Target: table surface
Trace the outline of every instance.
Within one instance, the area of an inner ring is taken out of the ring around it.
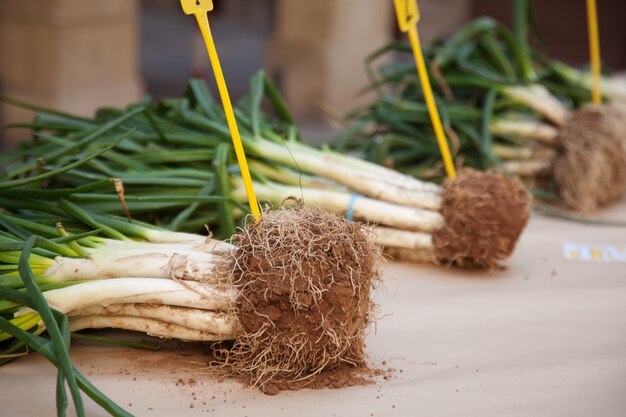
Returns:
[[[72,359],[94,384],[136,416],[316,416],[478,416],[604,416],[626,416],[626,262],[602,263],[565,260],[562,251],[563,242],[626,244],[626,228],[585,225],[534,215],[505,270],[493,272],[468,272],[427,265],[389,264],[385,267],[384,284],[376,293],[382,316],[367,338],[369,361],[373,367],[396,369],[388,380],[381,379],[372,385],[330,390],[306,390],[269,396],[231,381],[220,381],[208,370],[195,346],[183,352],[149,352],[81,344],[72,347]],[[0,368],[0,415],[17,417],[26,416],[46,417],[55,415],[55,369],[36,353]],[[601,213],[601,217],[626,220],[626,202]],[[105,412],[88,401],[88,416],[106,416]]]

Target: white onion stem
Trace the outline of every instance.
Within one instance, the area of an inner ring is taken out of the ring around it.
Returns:
[[[168,279],[138,278],[119,278],[87,282],[77,285],[45,292],[44,295],[50,307],[66,314],[98,305],[104,305],[130,303],[160,304],[217,311],[224,311],[231,307],[236,300],[237,292],[233,287],[225,286],[211,286],[191,281],[183,283]],[[26,308],[21,308],[16,315],[21,315],[33,310]]]
[[[492,122],[490,126],[490,131],[493,135],[500,136],[511,136],[519,138],[529,138],[552,146],[556,146],[559,132],[556,128],[551,125],[534,120],[511,119],[501,118]]]
[[[125,316],[152,319],[210,333],[230,337],[235,335],[237,324],[237,319],[233,314],[190,308],[151,304],[113,304],[105,306],[93,306],[83,310],[73,312],[67,317],[74,318],[97,316]]]
[[[332,180],[366,196],[416,208],[437,209],[441,203],[441,188],[433,184],[423,182],[381,167],[359,166],[358,168],[349,166],[351,158],[328,152],[319,151],[300,144],[290,143],[286,146],[267,141],[253,147],[257,152],[268,158],[306,172],[315,174]]]
[[[124,251],[95,250],[85,258],[71,258],[59,257],[55,258],[55,264],[44,273],[55,282],[61,282],[79,280],[90,280],[125,277],[130,278],[141,277],[182,279],[213,283],[220,283],[222,278],[216,270],[216,266],[226,262],[226,258],[208,253],[196,252],[190,252],[183,254],[167,251],[163,253],[148,252],[142,253],[138,250],[127,251],[127,255],[121,255]]]
[[[502,93],[512,99],[528,107],[560,127],[564,126],[572,113],[559,101],[542,85],[535,84],[528,86],[508,86],[503,89]]]
[[[437,264],[438,260],[436,255],[434,251],[428,250],[417,250],[402,248],[391,247],[387,247],[385,250],[385,254],[389,256],[394,261],[400,262],[421,263],[430,263]]]
[[[531,148],[515,146],[497,144],[493,144],[492,149],[493,153],[496,157],[507,160],[513,159],[520,160],[527,160],[533,158],[533,151]]]
[[[228,251],[234,249],[234,246],[226,242],[208,238],[208,237],[195,234],[176,232],[172,232],[161,230],[146,229],[144,233],[146,240],[153,243],[178,243],[198,245],[205,245],[212,248],[211,252],[218,251]]]
[[[390,226],[401,229],[431,232],[444,226],[444,219],[439,212],[404,206],[338,191],[313,189],[285,186],[274,184],[267,184],[255,183],[255,190],[258,198],[268,200],[276,204],[281,204],[287,199],[292,197],[304,199],[306,205],[320,207],[341,215],[346,215],[352,206],[353,219]],[[232,194],[233,198],[239,201],[247,201],[244,187],[240,179],[235,179],[235,188]]]
[[[534,160],[514,161],[512,160],[504,162],[504,166],[506,170],[512,174],[520,176],[536,176],[547,173],[550,171],[553,161],[550,159],[542,159],[538,160]]]
[[[401,230],[385,227],[377,226],[374,230],[373,241],[380,246],[420,250],[434,250],[432,235],[425,233]]]
[[[229,335],[221,335],[189,328],[152,319],[128,316],[91,316],[78,318],[70,320],[70,327],[71,331],[77,331],[85,329],[93,329],[112,328],[142,332],[152,336],[163,338],[170,338],[185,341],[219,341],[232,339],[233,337]]]

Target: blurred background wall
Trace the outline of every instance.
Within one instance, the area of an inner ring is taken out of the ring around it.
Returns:
[[[194,19],[182,14],[178,0],[0,0],[0,91],[7,96],[90,116],[100,106],[123,106],[148,94],[156,98],[180,95],[190,76],[205,77],[213,88],[212,74]],[[367,82],[363,61],[372,51],[399,36],[396,29],[391,0],[214,0],[216,9],[211,16],[212,27],[231,93],[236,99],[246,93],[250,76],[259,68],[265,68],[278,83],[302,126],[315,134],[323,134],[328,119],[322,112],[342,114],[368,99],[356,94]],[[553,57],[581,66],[587,62],[585,0],[537,0],[533,3],[545,46]],[[468,20],[480,15],[490,15],[506,23],[510,21],[512,0],[420,0],[422,19],[419,29],[424,43],[451,34]],[[598,0],[603,58],[610,70],[617,71],[626,68],[626,0]],[[29,121],[31,113],[0,103],[1,124]],[[0,130],[0,147],[10,147],[25,135],[23,129]]]
[[[130,101],[140,98],[143,90],[137,60],[140,48],[137,30],[138,17],[140,13],[139,4],[131,0],[18,0],[0,0],[0,92],[10,97],[46,106],[52,106],[81,114],[92,114],[97,105],[124,105]],[[0,120],[1,124],[30,121],[31,113],[0,102]],[[2,146],[8,147],[13,142],[23,136],[23,130],[13,129],[2,131]]]

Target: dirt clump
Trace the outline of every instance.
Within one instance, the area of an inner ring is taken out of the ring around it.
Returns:
[[[266,213],[258,223],[250,223],[232,238],[237,247],[231,273],[234,285],[239,292],[235,313],[240,321],[240,333],[230,349],[221,352],[221,361],[227,373],[241,376],[268,393],[284,389],[296,389],[313,385],[317,375],[347,366],[354,368],[364,367],[364,333],[371,320],[372,303],[370,292],[378,277],[379,251],[368,237],[368,230],[362,225],[348,221],[324,210],[300,206]]]
[[[553,165],[553,175],[559,194],[568,207],[578,212],[589,213],[618,200],[626,193],[626,106],[614,104],[581,108],[573,112],[568,124],[561,129],[558,140],[561,150]]]
[[[433,233],[433,242],[438,260],[463,267],[489,268],[494,269],[498,267],[500,262],[508,258],[512,254],[518,239],[525,227],[529,217],[531,197],[526,189],[519,180],[506,177],[502,174],[493,172],[482,172],[466,169],[454,180],[447,180],[443,185],[444,191],[441,212],[445,220],[445,226]]]
[[[364,363],[356,366],[349,364],[341,364],[336,366],[329,370],[323,371],[311,377],[301,381],[293,381],[289,382],[281,381],[271,381],[261,386],[262,392],[268,395],[276,395],[285,390],[314,389],[337,389],[355,386],[362,386],[374,384],[377,377],[383,376],[384,377],[392,372],[379,369],[372,369]]]

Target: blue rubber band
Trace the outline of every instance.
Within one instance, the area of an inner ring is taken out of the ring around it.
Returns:
[[[357,194],[352,194],[347,211],[346,210],[345,218],[350,221],[353,221],[354,208],[355,202],[356,204],[357,199],[361,197],[361,195]]]

